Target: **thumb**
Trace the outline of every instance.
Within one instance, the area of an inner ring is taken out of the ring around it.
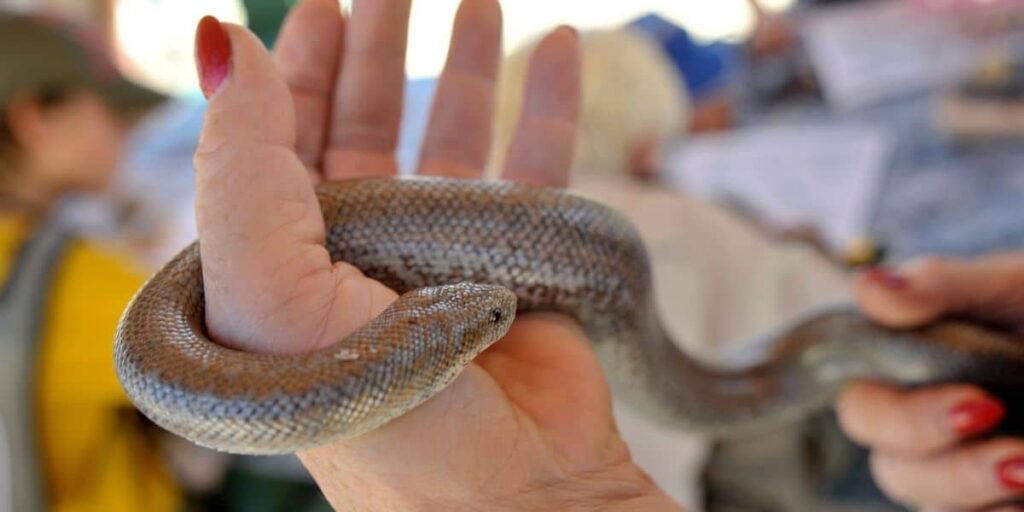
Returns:
[[[872,268],[856,275],[854,279],[854,293],[859,306],[866,315],[883,324],[895,327],[909,327],[923,324],[947,315],[963,315],[979,321],[1014,327],[1024,326],[1024,255],[1004,254],[990,256],[969,261],[929,257],[912,261],[897,269]]]
[[[332,297],[333,281],[329,256],[323,245],[324,225],[310,179],[294,150],[295,128],[293,105],[288,88],[259,40],[246,29],[207,17],[199,23],[196,38],[197,65],[204,94],[210,101],[195,159],[197,191],[196,206],[206,297],[207,331],[222,344],[246,350],[290,352],[311,348],[271,345],[275,343],[311,343],[316,337],[317,320],[309,317],[316,311],[325,312]]]

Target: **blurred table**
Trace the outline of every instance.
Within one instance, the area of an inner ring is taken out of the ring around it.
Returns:
[[[933,118],[939,92],[929,92],[899,99],[858,111],[841,114],[833,113],[822,104],[813,102],[786,106],[764,111],[751,119],[751,124],[784,123],[856,122],[884,126],[893,137],[894,151],[877,192],[868,227],[868,235],[886,246],[886,261],[898,262],[923,254],[973,256],[991,252],[1024,249],[1024,163],[1024,140],[963,143],[949,140],[937,130]]]
[[[888,118],[888,122],[897,129],[897,152],[881,189],[871,224],[872,234],[889,246],[888,261],[899,261],[922,254],[973,256],[989,252],[1024,249],[1024,168],[1024,141],[1012,141],[966,144],[948,142],[935,130],[931,117],[934,95],[902,102],[874,115]]]
[[[938,106],[949,86],[940,85],[902,93],[886,101],[869,106],[840,109],[830,107],[821,97],[801,96],[765,105],[754,99],[756,95],[752,89],[762,75],[771,75],[775,70],[746,65],[738,78],[739,129],[780,125],[796,129],[827,125],[876,126],[891,137],[891,151],[880,182],[876,187],[864,233],[886,247],[885,261],[895,263],[923,254],[973,256],[992,252],[1024,249],[1024,201],[1024,139],[965,142],[951,139],[938,128]],[[1000,48],[1018,56],[1024,55],[1024,34],[1018,33],[1002,37]],[[770,179],[772,169],[765,169],[765,179]]]

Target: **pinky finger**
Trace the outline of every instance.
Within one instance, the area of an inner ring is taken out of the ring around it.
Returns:
[[[580,106],[581,68],[578,35],[574,29],[564,26],[548,34],[538,45],[531,60],[520,119],[508,151],[503,174],[504,179],[539,186],[568,186]]]

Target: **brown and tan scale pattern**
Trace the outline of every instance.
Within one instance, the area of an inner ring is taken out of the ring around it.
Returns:
[[[334,261],[344,260],[405,295],[375,320],[336,345],[314,353],[287,356],[248,354],[221,347],[204,336],[201,264],[196,245],[186,250],[151,279],[129,306],[120,324],[115,352],[118,374],[132,401],[158,424],[201,445],[241,453],[293,452],[372,430],[436,394],[477,354],[505,333],[517,311],[546,310],[570,314],[583,325],[617,393],[631,404],[665,423],[720,436],[788,420],[827,404],[842,381],[854,376],[879,376],[913,384],[963,378],[1015,393],[1024,364],[1024,349],[1004,334],[971,325],[951,322],[913,331],[894,332],[872,325],[851,310],[826,311],[774,334],[780,339],[775,357],[751,369],[729,372],[702,367],[681,353],[663,330],[651,302],[652,278],[644,246],[631,225],[615,212],[569,192],[506,183],[422,178],[362,180],[321,185],[318,192],[327,227],[327,247]]]

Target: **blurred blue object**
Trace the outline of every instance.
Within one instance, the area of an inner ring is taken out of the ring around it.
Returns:
[[[413,79],[406,82],[400,137],[396,157],[401,174],[412,174],[417,166],[422,142],[427,126],[437,81],[433,76],[428,78]]]
[[[655,14],[648,14],[630,23],[629,27],[645,34],[650,37],[662,47],[666,55],[684,79],[689,94],[692,98],[697,99],[712,93],[728,84],[735,67],[735,58],[732,45],[722,43],[700,44],[693,40],[686,30]]]

